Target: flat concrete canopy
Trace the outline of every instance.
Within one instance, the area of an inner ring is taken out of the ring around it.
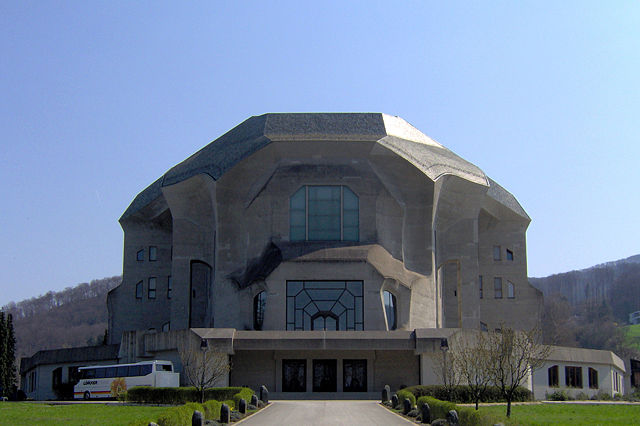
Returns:
[[[244,426],[265,425],[368,425],[405,426],[412,423],[382,407],[375,401],[274,401],[267,407],[242,422]]]

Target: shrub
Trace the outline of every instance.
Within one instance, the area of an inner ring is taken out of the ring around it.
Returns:
[[[395,393],[397,394],[400,406],[401,406],[403,405],[403,401],[407,398],[411,401],[411,405],[412,407],[416,405],[416,398],[414,394],[409,391],[405,389],[401,389],[403,390],[399,390]]]
[[[220,411],[222,402],[214,400],[208,400],[203,405],[205,418],[208,420],[218,420],[220,417]]]
[[[442,418],[446,418],[447,413],[451,410],[456,409],[456,405],[450,402],[444,401],[428,396],[421,396],[417,401],[418,408],[421,409],[423,403],[427,403],[430,408],[432,419]]]
[[[565,390],[557,390],[550,394],[546,394],[546,398],[547,400],[556,401],[565,401],[570,400],[570,396],[568,394]]]
[[[584,392],[580,391],[575,395],[575,399],[578,400],[589,400],[589,396]]]
[[[612,400],[612,398],[610,394],[606,392],[602,391],[599,391],[596,396],[597,400]]]
[[[179,426],[191,424],[192,415],[195,410],[198,410],[204,413],[204,409],[202,405],[194,402],[179,406],[170,408],[158,418],[158,426]]]
[[[419,385],[406,388],[405,390],[412,392],[418,398],[422,396],[429,396],[441,400],[449,400],[446,388],[441,385]],[[469,386],[465,385],[461,385],[455,387],[451,393],[450,401],[460,403],[473,403],[475,402]],[[502,395],[499,388],[495,386],[489,386],[481,397],[480,402],[504,402],[505,400]],[[532,400],[532,393],[527,389],[523,387],[518,387],[514,394],[513,402],[529,401]]]
[[[200,402],[200,392],[194,387],[179,387],[165,388],[143,387],[134,387],[127,392],[127,397],[129,401],[136,402],[143,402],[165,404],[183,404],[189,402]],[[244,398],[249,401],[254,392],[250,388],[236,387],[224,387],[222,388],[210,388],[205,390],[205,401],[210,400],[224,401],[225,400],[238,400]],[[241,395],[236,398],[237,394]]]
[[[241,388],[238,392],[234,394],[232,398],[235,404],[235,408],[239,406],[240,399],[244,399],[247,403],[248,404],[251,400],[251,398],[254,393],[253,389],[247,388]]]

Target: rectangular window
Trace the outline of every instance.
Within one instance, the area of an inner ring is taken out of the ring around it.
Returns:
[[[149,277],[148,294],[148,298],[151,299],[155,299],[156,297],[156,281],[157,281],[155,277],[151,277],[150,279]]]
[[[283,392],[306,392],[306,359],[296,359],[288,360],[282,360],[282,388]]]
[[[481,331],[488,331],[488,325],[486,323],[482,322],[480,322],[480,327]]]
[[[494,298],[499,299],[503,298],[502,293],[502,278],[500,277],[495,277],[494,280]]]
[[[613,384],[614,390],[615,392],[619,392],[619,377],[617,372],[614,372],[613,375]]]
[[[138,299],[142,299],[143,295],[143,281],[139,281],[136,285],[136,298]]]
[[[565,383],[567,387],[571,387],[582,388],[582,368],[573,366],[565,366]]]
[[[136,256],[137,261],[144,261],[144,249],[137,251]]]
[[[589,388],[594,389],[598,389],[599,386],[598,381],[598,372],[596,369],[590,368],[588,369],[589,377]]]
[[[167,281],[167,299],[171,299],[172,295],[172,276],[168,276]]]
[[[290,197],[290,241],[359,241],[359,199],[355,193],[345,186],[318,186],[304,185]]]
[[[157,247],[155,246],[150,246],[149,249],[149,260],[152,261],[156,261],[157,259]]]
[[[559,369],[557,365],[548,368],[548,386],[551,387],[558,387],[559,385]]]
[[[513,261],[514,259],[513,251],[512,251],[508,249],[506,251],[506,260],[509,261]]]
[[[493,259],[496,261],[500,261],[501,259],[501,246],[493,246]]]
[[[167,322],[162,325],[162,330],[163,332],[167,332],[170,331],[170,322]]]
[[[479,298],[482,299],[483,299],[483,278],[481,274],[479,277]]]
[[[510,299],[516,298],[515,297],[515,288],[513,283],[509,281],[507,281],[507,293],[508,293],[507,297]]]

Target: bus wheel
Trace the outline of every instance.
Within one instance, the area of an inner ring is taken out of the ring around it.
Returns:
[[[84,394],[84,400],[90,400],[90,393],[89,391],[85,391]]]

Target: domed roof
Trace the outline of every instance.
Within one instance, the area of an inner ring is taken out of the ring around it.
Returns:
[[[452,175],[486,187],[491,187],[489,179],[478,167],[463,159],[427,136],[401,118],[380,113],[269,113],[249,118],[171,169],[138,195],[125,212],[121,219],[128,217],[160,196],[162,187],[175,184],[201,173],[207,174],[216,180],[239,162],[272,142],[281,141],[297,142],[314,141],[375,142],[402,157],[434,181],[444,175]]]

